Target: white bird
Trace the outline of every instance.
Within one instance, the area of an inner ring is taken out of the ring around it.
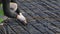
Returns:
[[[19,16],[18,14],[17,19],[21,21],[21,23],[22,21],[24,25],[27,24],[27,20],[26,19],[21,12],[20,14],[19,12]],[[13,13],[14,12],[16,11],[18,7],[16,6],[19,6],[15,3],[10,3],[10,9]]]
[[[19,12],[18,19],[23,22],[25,23],[23,24],[27,24],[27,20],[26,19],[21,12],[20,14]]]

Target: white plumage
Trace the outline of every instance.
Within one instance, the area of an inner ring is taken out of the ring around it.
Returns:
[[[10,10],[14,12],[18,9],[16,8],[18,8],[16,3],[11,2],[10,5]]]
[[[24,24],[27,24],[26,18],[21,14],[23,13],[19,13],[19,16],[18,14],[17,19],[21,20],[20,21],[24,22]],[[15,3],[10,3],[10,9],[13,13],[14,12],[17,10],[17,4]]]

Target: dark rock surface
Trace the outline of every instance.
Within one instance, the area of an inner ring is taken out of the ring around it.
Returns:
[[[20,22],[18,20],[12,19],[7,20],[7,21],[1,29],[0,27],[0,33],[3,34],[60,34],[60,0],[16,0],[17,3],[20,10],[20,13],[21,11],[26,18],[27,18],[28,23],[29,24],[25,26]]]

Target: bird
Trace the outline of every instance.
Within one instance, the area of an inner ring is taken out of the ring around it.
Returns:
[[[17,3],[10,2],[10,9],[13,13],[14,12],[16,11],[18,7],[16,6],[18,6]]]
[[[15,19],[14,15],[17,15],[16,18],[17,19],[20,21],[21,21],[21,24],[22,22],[25,26],[27,23],[27,21],[23,14],[19,11],[19,15],[18,12],[18,7],[17,3],[15,3],[11,2],[10,5],[10,15],[8,15],[6,16],[10,18],[14,17]],[[11,16],[11,12],[12,14],[14,16]],[[7,14],[7,13],[6,12],[6,14]]]

